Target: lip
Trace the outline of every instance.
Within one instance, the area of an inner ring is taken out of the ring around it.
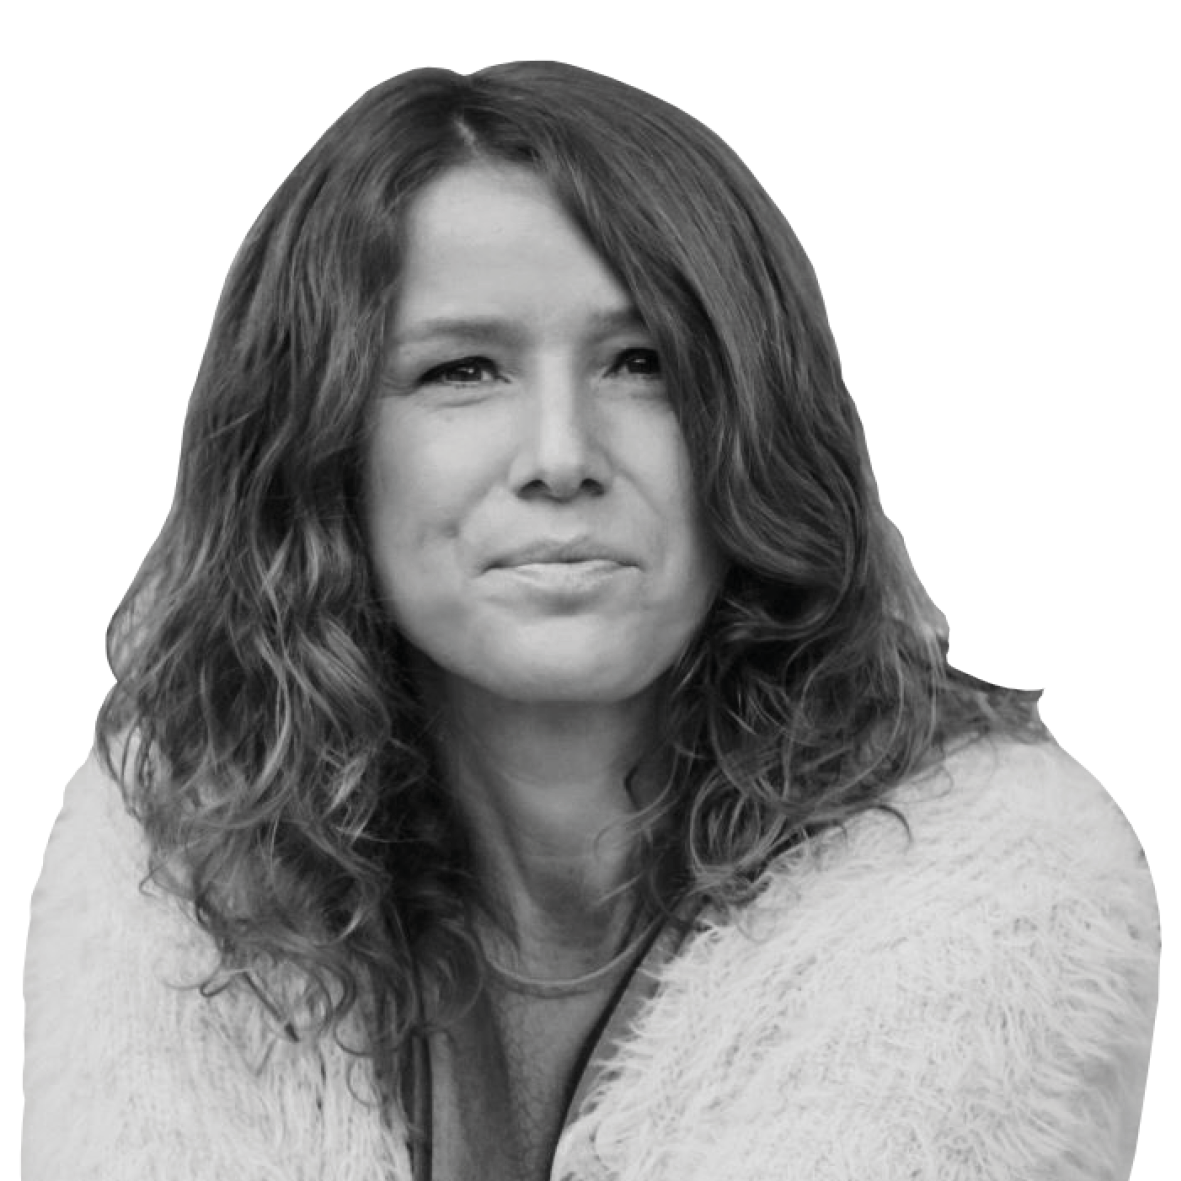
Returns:
[[[490,564],[490,568],[500,568],[602,562],[611,563],[617,566],[633,566],[638,564],[633,558],[607,543],[584,537],[568,539],[547,539],[527,543],[498,555]]]
[[[610,559],[594,558],[589,560],[532,562],[493,568],[488,575],[501,587],[512,587],[510,593],[514,598],[522,592],[540,602],[563,605],[581,604],[607,593],[613,588],[619,588],[628,571],[634,571],[636,567],[620,564]]]

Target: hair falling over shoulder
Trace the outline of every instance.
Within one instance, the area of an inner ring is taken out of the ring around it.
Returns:
[[[262,211],[231,267],[188,410],[174,503],[163,529],[112,621],[107,645],[116,683],[98,717],[99,748],[150,840],[153,879],[185,898],[223,956],[211,993],[249,971],[252,982],[276,971],[298,987],[282,1022],[336,1032],[355,1013],[384,1089],[404,1039],[467,1002],[463,985],[479,961],[465,922],[469,854],[427,740],[431,726],[374,580],[362,526],[362,467],[408,204],[447,167],[475,158],[527,166],[542,176],[629,289],[657,343],[692,460],[703,513],[730,570],[702,629],[663,682],[663,715],[651,754],[666,770],[668,788],[644,814],[637,886],[660,905],[675,888],[729,907],[749,897],[768,861],[809,835],[888,802],[891,787],[954,744],[991,731],[1044,738],[1033,694],[989,686],[947,665],[945,622],[927,598],[878,500],[859,420],[844,383],[815,276],[792,230],[751,173],[716,135],[679,110],[630,86],[560,63],[509,63],[465,77],[437,69],[403,74],[369,91],[325,133]]]

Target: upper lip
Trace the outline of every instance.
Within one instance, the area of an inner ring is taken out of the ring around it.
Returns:
[[[541,563],[576,562],[598,560],[607,560],[622,565],[635,565],[632,559],[617,548],[607,543],[590,538],[581,537],[569,539],[550,539],[533,541],[511,549],[497,556],[490,564],[491,568]]]

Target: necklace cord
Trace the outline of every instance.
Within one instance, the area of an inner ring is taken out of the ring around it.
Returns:
[[[506,986],[516,991],[538,996],[557,996],[576,995],[593,989],[621,968],[632,962],[651,941],[651,937],[662,921],[659,916],[647,924],[617,953],[608,961],[586,973],[573,977],[557,979],[524,975],[496,962],[484,951],[485,962],[493,977]]]

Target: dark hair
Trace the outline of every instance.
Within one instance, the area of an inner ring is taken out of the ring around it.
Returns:
[[[652,755],[663,760],[669,786],[644,814],[637,886],[659,904],[671,889],[730,907],[749,899],[769,861],[806,837],[887,802],[891,788],[954,744],[991,731],[1042,738],[1033,695],[992,687],[948,667],[944,632],[878,502],[858,416],[846,389],[813,270],[787,222],[750,172],[717,136],[678,109],[617,81],[559,63],[512,63],[465,76],[431,68],[401,75],[369,91],[329,129],[282,185],[248,234],[226,281],[187,416],[175,500],[163,529],[111,623],[107,646],[117,682],[98,716],[100,750],[150,840],[153,878],[187,899],[221,951],[223,972],[206,986],[278,966],[301,986],[296,1007],[321,1031],[361,1012],[364,1046],[388,1088],[393,1056],[408,1034],[455,1010],[475,954],[463,910],[470,886],[467,849],[427,738],[430,723],[375,580],[362,525],[362,475],[408,206],[430,180],[465,160],[509,161],[538,172],[631,293],[657,344],[690,455],[706,523],[730,570],[700,631],[662,683],[661,724]]]

